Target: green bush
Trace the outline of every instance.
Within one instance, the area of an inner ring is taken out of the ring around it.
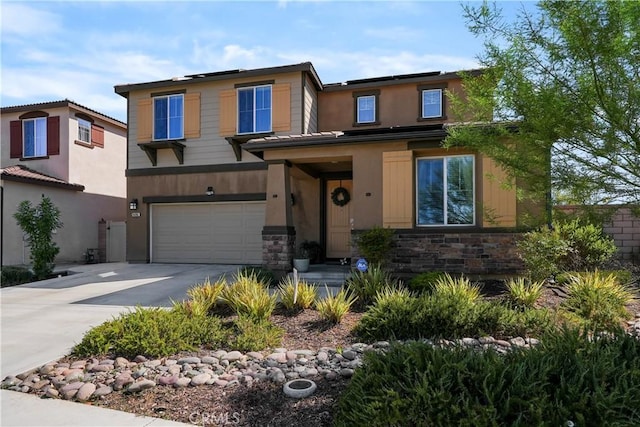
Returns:
[[[274,272],[266,268],[259,266],[245,266],[238,270],[236,274],[238,276],[255,276],[257,279],[259,281],[267,286],[272,286],[275,281],[275,277]]]
[[[270,295],[268,284],[260,280],[256,274],[245,271],[237,273],[234,278],[232,283],[225,287],[220,294],[220,300],[229,307],[239,316],[246,316],[256,321],[267,320],[270,316],[275,308],[277,299],[277,295]]]
[[[616,246],[612,239],[604,235],[602,228],[591,224],[582,225],[577,219],[569,222],[560,222],[554,221],[553,228],[543,227],[537,231],[526,233],[522,240],[518,242],[518,248],[522,259],[533,280],[543,280],[549,277],[566,271],[581,270],[591,270],[601,267],[612,258],[616,251]]]
[[[414,277],[409,281],[407,286],[409,290],[421,293],[430,293],[432,292],[436,282],[437,281],[442,278],[446,274],[443,272],[433,271],[431,272],[427,272],[421,273]]]
[[[280,298],[280,303],[288,310],[304,310],[312,307],[318,295],[317,286],[308,283],[301,278],[298,283],[297,295],[295,291],[295,282],[290,276],[286,276],[281,282],[278,287],[278,294]]]
[[[190,305],[192,314],[199,315],[204,315],[208,314],[215,309],[219,301],[219,298],[222,292],[227,286],[226,280],[223,278],[218,279],[215,283],[211,283],[208,276],[202,284],[197,284],[186,292],[190,299]]]
[[[195,350],[201,346],[217,347],[226,342],[227,333],[223,328],[220,319],[208,316],[190,316],[180,311],[149,308],[136,307],[134,311],[130,311],[89,330],[80,342],[73,349],[72,354],[81,357],[104,355],[122,356],[130,358],[140,355],[151,357],[159,357],[171,355],[181,351],[188,351]]]
[[[634,426],[640,424],[640,341],[626,335],[593,341],[569,330],[559,334],[545,336],[541,344],[531,349],[511,352],[503,357],[492,351],[479,352],[468,348],[435,348],[420,342],[394,345],[385,353],[369,352],[365,354],[363,367],[358,369],[339,399],[335,426],[478,426],[566,426],[570,420],[575,426],[598,425]]]
[[[359,251],[368,261],[370,265],[375,264],[381,265],[385,263],[393,247],[393,240],[394,230],[387,228],[383,228],[375,225],[372,229],[362,232],[355,237],[355,242]]]
[[[252,319],[244,317],[239,317],[234,323],[235,336],[230,341],[231,348],[241,351],[261,351],[267,348],[279,347],[284,333],[282,329],[267,320],[256,321]]]
[[[325,285],[327,296],[317,301],[316,302],[316,309],[319,313],[320,317],[327,322],[335,324],[340,323],[343,318],[348,312],[357,299],[357,297],[342,289],[333,296]]]
[[[19,266],[2,266],[1,269],[1,280],[0,278],[1,287],[7,287],[32,282],[35,278],[32,272],[28,268]]]
[[[378,264],[371,264],[366,272],[356,271],[345,281],[346,289],[358,298],[358,304],[363,307],[370,305],[373,301],[377,293],[385,289],[398,287],[398,282],[392,278],[391,274],[387,272]]]
[[[544,288],[544,282],[542,281],[532,282],[524,278],[520,277],[518,278],[508,280],[506,284],[507,290],[507,299],[515,308],[524,309],[528,309],[532,308],[542,295]]]
[[[396,339],[401,340],[438,337],[447,338],[477,337],[489,335],[499,338],[506,338],[516,336],[537,336],[552,328],[554,319],[547,310],[528,310],[524,312],[512,309],[496,302],[479,300],[474,303],[455,294],[433,295],[408,296],[402,295],[378,298],[361,319],[354,331],[359,338],[365,341],[371,341]]]
[[[630,285],[633,281],[633,277],[632,273],[628,270],[599,270],[600,274],[605,276],[612,275],[615,277],[617,283],[621,285]],[[565,285],[571,282],[573,276],[578,277],[584,275],[589,275],[591,272],[581,271],[583,272],[575,271],[569,271],[559,274],[556,278],[556,280],[559,285]]]
[[[446,274],[436,280],[432,294],[437,298],[441,299],[445,299],[453,301],[458,301],[464,305],[476,303],[480,298],[480,289],[478,285],[472,284],[468,278],[464,277],[453,277],[448,274]]]
[[[569,318],[589,330],[613,330],[619,328],[622,321],[631,317],[625,306],[632,299],[632,293],[626,286],[619,283],[614,274],[605,275],[596,271],[571,277],[569,283],[566,287],[568,295],[561,307],[569,312]]]

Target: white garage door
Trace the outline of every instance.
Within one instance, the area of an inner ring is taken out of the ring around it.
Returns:
[[[262,230],[265,219],[265,202],[232,202],[228,203],[166,204],[153,204],[151,211],[151,262],[188,263],[258,264],[262,263]]]

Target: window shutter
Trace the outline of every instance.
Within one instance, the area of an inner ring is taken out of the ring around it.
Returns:
[[[516,227],[516,192],[515,188],[505,188],[504,182],[507,178],[507,175],[503,168],[492,159],[483,155],[482,162],[483,179],[482,190],[482,196],[483,214],[482,219],[483,227]]]
[[[272,86],[272,129],[274,132],[283,131],[291,131],[291,93],[290,84],[286,83],[287,84],[276,84]]]
[[[412,228],[414,220],[413,209],[413,200],[414,196],[413,191],[413,153],[410,151],[400,151],[396,152],[383,152],[383,186],[382,190],[383,206],[383,227],[398,228]]]
[[[200,93],[187,93],[184,97],[185,106],[184,109],[184,134],[185,138],[200,138]]]
[[[22,157],[23,138],[22,133],[22,120],[10,121],[10,158],[18,158]]]
[[[219,101],[219,132],[221,136],[233,136],[236,132],[237,106],[237,97],[235,88],[228,90],[224,90],[220,92]]]
[[[60,116],[47,117],[47,155],[60,155]]]
[[[138,141],[143,142],[148,142],[153,139],[152,130],[152,122],[153,118],[152,111],[152,98],[146,98],[138,100],[137,119],[137,137]]]
[[[104,146],[104,128],[100,126],[93,124],[91,126],[91,141],[94,146],[103,148]]]

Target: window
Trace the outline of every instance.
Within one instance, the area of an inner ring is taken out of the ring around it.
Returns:
[[[40,157],[47,156],[47,117],[41,117],[37,118],[23,120],[23,157]]]
[[[421,158],[417,160],[417,224],[426,226],[441,225],[473,225],[475,216],[474,177],[474,156],[467,155],[436,158]]]
[[[272,89],[271,85],[267,85],[238,89],[238,134],[251,133],[270,132],[272,125],[272,106],[271,97]]]
[[[372,123],[376,121],[376,107],[375,103],[376,97],[373,95],[366,96],[359,96],[357,99],[357,123]]]
[[[183,94],[153,97],[154,113],[154,140],[181,139],[184,137],[184,98]]]
[[[442,107],[442,89],[429,89],[427,90],[422,90],[422,118],[437,118],[443,116]]]
[[[78,126],[78,140],[87,143],[91,143],[91,128],[92,124],[88,121],[81,118],[77,118]]]

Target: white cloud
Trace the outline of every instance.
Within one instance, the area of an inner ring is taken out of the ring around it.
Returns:
[[[3,37],[10,35],[24,36],[43,35],[49,34],[58,31],[61,27],[62,18],[58,15],[48,11],[40,10],[24,3],[2,2],[1,6],[1,13],[2,33]]]

